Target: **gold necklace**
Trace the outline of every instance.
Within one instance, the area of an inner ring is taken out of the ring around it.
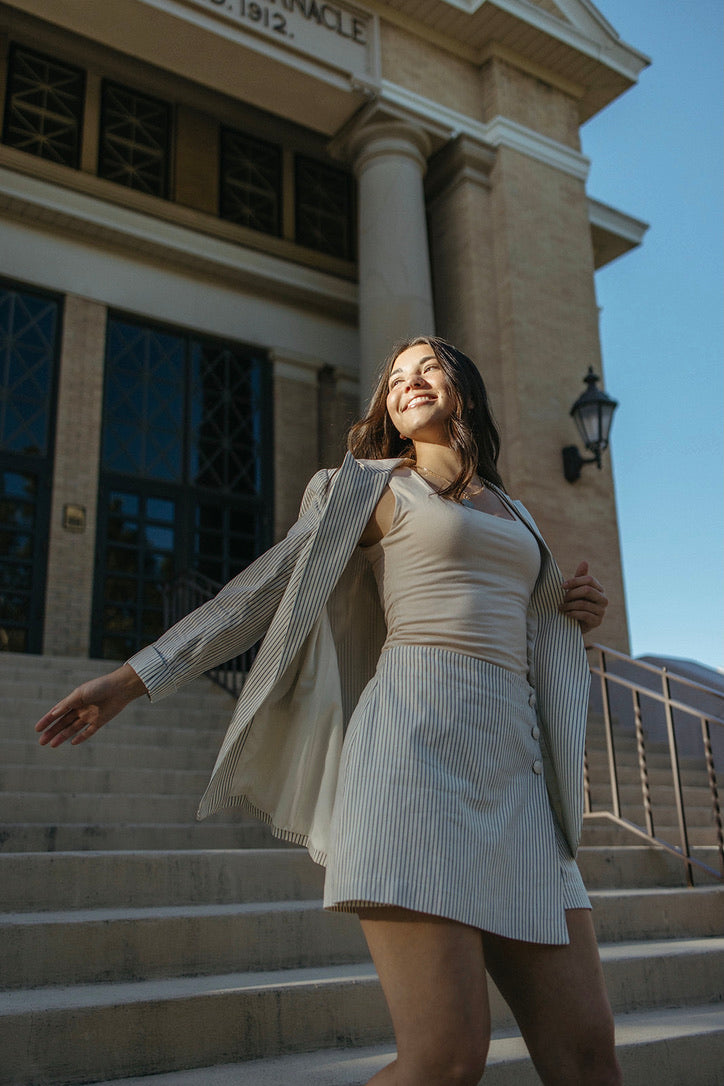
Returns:
[[[472,506],[472,498],[482,493],[485,489],[485,485],[482,481],[477,488],[473,489],[466,487],[461,500],[461,504]],[[446,478],[428,468],[416,465],[415,470],[420,473],[434,477],[447,485],[451,485],[453,481]]]

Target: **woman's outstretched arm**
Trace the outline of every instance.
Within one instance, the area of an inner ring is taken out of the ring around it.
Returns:
[[[133,700],[147,693],[146,687],[131,666],[126,663],[109,674],[83,683],[59,702],[35,724],[35,731],[40,733],[39,744],[57,747],[70,738],[71,745],[77,745],[92,737],[105,724],[119,713]]]
[[[315,506],[328,485],[330,472],[322,471],[315,475],[305,491],[300,516],[285,538],[260,557],[224,587],[217,596],[180,621],[150,646],[135,655],[132,660],[106,675],[82,684],[61,700],[36,723],[35,729],[40,735],[39,744],[56,747],[69,739],[74,746],[88,739],[136,698],[147,695],[153,700],[166,695],[210,668],[243,652],[264,635],[286,586],[299,553],[316,522]]]

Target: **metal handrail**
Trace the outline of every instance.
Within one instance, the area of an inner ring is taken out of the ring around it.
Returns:
[[[724,695],[710,687],[672,672],[668,668],[633,659],[620,652],[595,643],[587,650],[598,655],[598,665],[590,663],[591,673],[600,678],[603,715],[611,794],[611,811],[594,811],[588,762],[586,757],[584,776],[585,817],[605,817],[625,829],[674,854],[685,863],[687,885],[694,886],[693,869],[697,867],[724,881],[724,830],[711,737],[711,724],[724,728],[724,711],[720,717],[671,696],[671,681],[677,682],[709,697],[719,698],[724,709]],[[708,786],[711,797],[719,865],[718,871],[692,855],[681,776],[681,766],[674,715],[675,711],[699,719]],[[663,706],[680,841],[680,846],[674,845],[658,836],[655,830],[651,780],[648,768],[642,702],[645,697]],[[629,690],[631,694],[637,757],[645,826],[641,826],[622,815],[616,746],[613,725],[610,684]],[[607,666],[610,658],[625,662],[627,666],[640,669],[658,677],[661,687],[660,693],[632,680],[611,672]]]
[[[648,671],[659,675],[663,672],[670,674],[677,683],[691,687],[703,693],[717,698],[722,701],[724,713],[724,693],[688,677],[671,671],[665,665],[656,665],[646,661],[633,658],[622,652],[596,643],[587,646],[587,651],[595,650],[605,652],[606,656],[619,659],[640,670]]]
[[[223,585],[198,572],[183,571],[162,586],[165,629],[169,627],[210,599],[220,591]],[[234,697],[238,697],[257,651],[257,645],[229,661],[220,664],[205,673],[210,679]]]

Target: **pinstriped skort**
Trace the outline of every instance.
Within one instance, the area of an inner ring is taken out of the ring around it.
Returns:
[[[526,681],[512,672],[482,660],[445,649],[402,644],[384,649],[374,678],[367,684],[351,719],[343,747],[325,884],[325,908],[348,911],[372,905],[392,905],[452,919],[502,936],[541,943],[567,944],[566,908],[591,908],[581,877],[548,800],[533,692]]]

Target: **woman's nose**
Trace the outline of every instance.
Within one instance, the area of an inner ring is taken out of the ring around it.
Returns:
[[[406,388],[416,387],[425,382],[422,374],[413,374],[408,377],[406,384]]]

